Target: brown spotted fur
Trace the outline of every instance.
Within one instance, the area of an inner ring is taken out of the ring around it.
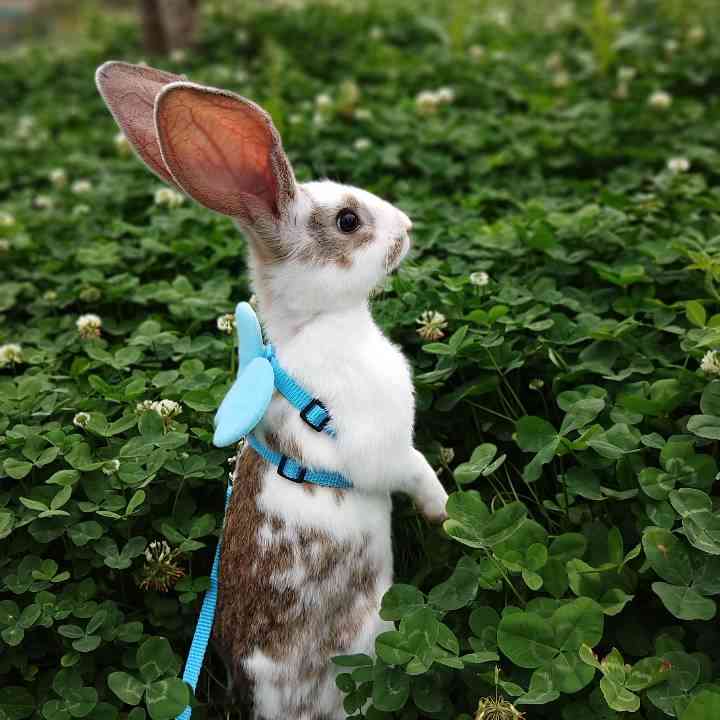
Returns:
[[[287,678],[287,689],[298,680],[317,682],[332,670],[331,656],[346,652],[371,615],[376,613],[379,600],[375,586],[378,570],[373,565],[366,551],[368,537],[359,543],[339,542],[319,528],[297,527],[294,543],[284,537],[285,523],[281,518],[267,515],[257,505],[267,464],[248,446],[238,458],[234,475],[234,490],[226,516],[221,559],[219,595],[213,639],[233,678],[236,693],[250,700],[255,689],[243,666],[243,661],[257,648],[273,660],[281,661],[290,653],[301,651],[302,661],[296,676]],[[314,603],[303,603],[299,592],[290,584],[278,587],[278,578],[298,565],[305,573],[304,587],[319,587]],[[283,709],[290,718],[302,715],[313,720],[324,720],[306,700]],[[263,525],[271,531],[273,538],[269,545],[261,545],[258,532]],[[299,449],[294,445],[282,447],[300,456]],[[315,487],[314,492],[344,492]],[[267,440],[278,446],[277,436]],[[342,582],[330,585],[339,576]]]

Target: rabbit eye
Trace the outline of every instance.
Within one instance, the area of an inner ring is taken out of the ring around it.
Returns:
[[[357,230],[360,225],[360,220],[357,214],[353,211],[346,208],[339,212],[336,218],[336,222],[337,228],[343,233],[348,234]]]

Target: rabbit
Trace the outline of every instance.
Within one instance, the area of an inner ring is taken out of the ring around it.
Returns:
[[[264,331],[284,369],[327,407],[335,429],[335,437],[311,429],[285,399],[276,393],[255,433],[267,446],[300,461],[304,466],[342,472],[354,485],[348,490],[289,482],[246,443],[236,460],[233,492],[226,516],[221,557],[219,594],[213,640],[228,667],[236,692],[250,704],[254,720],[338,720],[345,717],[332,656],[373,652],[375,636],[393,626],[378,615],[382,596],[392,583],[391,492],[409,493],[422,513],[433,523],[445,520],[446,492],[426,458],[413,446],[414,396],[410,367],[401,350],[385,337],[371,317],[368,299],[373,288],[402,262],[409,249],[411,221],[402,211],[365,190],[327,180],[298,183],[270,116],[256,104],[234,93],[189,82],[184,77],[143,66],[108,61],[97,70],[96,81],[102,97],[140,158],[163,180],[206,207],[230,217],[246,236],[251,281]]]

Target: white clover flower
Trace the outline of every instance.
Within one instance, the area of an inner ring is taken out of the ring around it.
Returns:
[[[97,314],[89,313],[80,316],[76,321],[76,326],[82,338],[87,339],[100,336],[101,332],[102,322],[101,318]]]
[[[315,104],[320,111],[329,109],[332,105],[333,101],[329,94],[325,93],[320,93],[315,98]]]
[[[88,214],[91,212],[91,208],[87,204],[82,203],[74,205],[72,209],[72,213],[71,213],[73,217],[80,217]]]
[[[84,194],[90,192],[92,189],[92,184],[88,180],[84,179],[80,179],[72,183],[71,189],[73,193],[78,194]]]
[[[455,99],[455,93],[453,89],[449,87],[441,87],[436,91],[436,95],[438,102],[443,103],[452,103]]]
[[[123,132],[119,132],[114,136],[114,140],[113,140],[115,147],[119,154],[124,155],[129,155],[131,151],[131,145],[127,138]]]
[[[636,68],[629,66],[622,66],[618,68],[617,75],[619,81],[625,82],[629,82],[633,80],[636,76],[637,72]]]
[[[49,174],[49,180],[55,187],[59,189],[65,187],[67,183],[67,174],[65,170],[61,168],[57,168],[52,170]]]
[[[687,172],[690,168],[690,163],[688,159],[684,157],[675,157],[667,160],[667,168],[670,172],[675,173],[682,173]]]
[[[218,317],[216,322],[218,330],[231,335],[235,327],[235,315],[232,313],[228,313]]]
[[[181,63],[185,61],[187,57],[187,52],[183,49],[174,49],[170,54],[171,61],[177,63]]]
[[[371,140],[367,138],[362,137],[355,140],[353,144],[354,149],[360,152],[364,151],[370,148],[372,144]]]
[[[22,347],[16,343],[9,343],[7,344],[0,345],[0,367],[11,364],[18,364],[23,362],[22,353]]]
[[[657,90],[650,95],[648,99],[648,104],[655,109],[666,109],[670,107],[672,103],[672,96],[664,90]]]
[[[10,248],[10,244],[9,240],[4,239],[0,239],[0,254],[5,254],[9,252]]]
[[[490,278],[487,272],[484,271],[472,272],[469,277],[472,284],[478,287],[483,287],[488,285]]]
[[[713,350],[706,352],[701,361],[700,368],[705,374],[710,375],[720,376],[720,354],[716,351]]]
[[[77,412],[72,421],[74,425],[84,430],[90,420],[90,414],[86,412]]]
[[[664,42],[664,48],[667,55],[672,55],[677,51],[678,47],[678,43],[675,39],[670,39]]]
[[[453,448],[449,447],[441,447],[440,452],[441,461],[446,465],[449,465],[453,460],[455,456],[455,452]]]
[[[136,404],[136,414],[142,414],[149,411],[154,411],[154,401],[148,400],[143,401]]]
[[[359,108],[354,111],[354,117],[359,120],[364,121],[370,120],[373,116],[372,111],[366,108]]]
[[[429,310],[422,313],[415,321],[419,325],[417,332],[420,337],[426,340],[438,340],[445,336],[444,330],[447,326],[446,318],[443,314],[436,311]]]
[[[703,42],[706,36],[706,32],[703,26],[697,25],[689,29],[687,33],[687,39],[689,43],[695,44],[699,44]]]
[[[175,562],[180,554],[179,549],[172,549],[164,539],[163,541],[152,541],[146,548],[144,552],[146,563],[142,570],[142,579],[139,583],[140,587],[146,590],[152,590],[166,592],[185,574],[184,570]]]
[[[322,113],[317,112],[313,115],[312,122],[313,126],[317,128],[322,128],[326,124],[326,120]]]
[[[16,221],[15,217],[11,214],[7,212],[2,211],[0,214],[0,227],[11,227],[15,225]]]
[[[35,130],[36,126],[36,121],[34,117],[30,115],[22,115],[18,120],[16,128],[16,136],[20,139],[26,140],[30,138]]]
[[[545,62],[545,66],[548,70],[557,71],[563,69],[563,59],[561,53],[555,51],[548,56]]]
[[[103,473],[108,476],[117,473],[120,467],[120,463],[119,459],[113,459],[103,463],[102,468],[101,467]]]
[[[372,26],[369,31],[369,37],[374,41],[381,41],[384,37],[384,31],[381,27],[377,26]]]
[[[560,70],[554,74],[552,80],[552,85],[556,88],[560,89],[568,87],[570,83],[570,77],[569,73],[565,70]]]
[[[297,113],[294,113],[289,115],[288,120],[289,124],[294,125],[302,124],[303,116]]]
[[[508,27],[510,20],[510,15],[508,11],[503,9],[495,9],[490,15],[491,19],[498,25],[501,27]]]
[[[627,82],[622,81],[618,83],[618,84],[613,94],[615,98],[623,100],[628,98],[629,94],[629,86]]]
[[[485,58],[486,52],[485,48],[481,45],[474,44],[468,48],[468,54],[472,61],[479,61]]]
[[[162,418],[171,418],[181,414],[182,410],[181,404],[172,400],[164,399],[155,403],[155,407],[153,408]]]
[[[415,99],[416,110],[422,114],[430,114],[435,113],[440,102],[435,91],[425,90],[418,93]]]
[[[171,549],[166,540],[160,541],[155,540],[151,542],[146,548],[144,552],[145,557],[148,562],[165,560],[171,553]]]
[[[43,299],[47,302],[53,302],[57,300],[58,296],[56,291],[52,290],[48,290],[43,293]]]
[[[185,199],[182,194],[170,188],[163,187],[156,190],[154,194],[154,201],[157,206],[166,206],[172,208],[178,207],[184,203]]]
[[[39,195],[34,198],[33,204],[36,208],[43,209],[51,209],[54,207],[55,203],[54,199],[47,195]]]

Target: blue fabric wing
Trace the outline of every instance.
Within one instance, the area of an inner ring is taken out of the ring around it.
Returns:
[[[260,325],[254,310],[247,302],[241,302],[236,306],[235,315],[235,322],[238,341],[238,376],[254,358],[263,356],[264,348]]]
[[[274,373],[270,362],[265,358],[261,330],[256,316],[249,303],[239,303],[236,309],[235,320],[238,338],[238,376],[223,400],[215,416],[215,428],[213,444],[218,447],[224,447],[237,442],[253,430],[263,417],[271,400],[274,389]]]

